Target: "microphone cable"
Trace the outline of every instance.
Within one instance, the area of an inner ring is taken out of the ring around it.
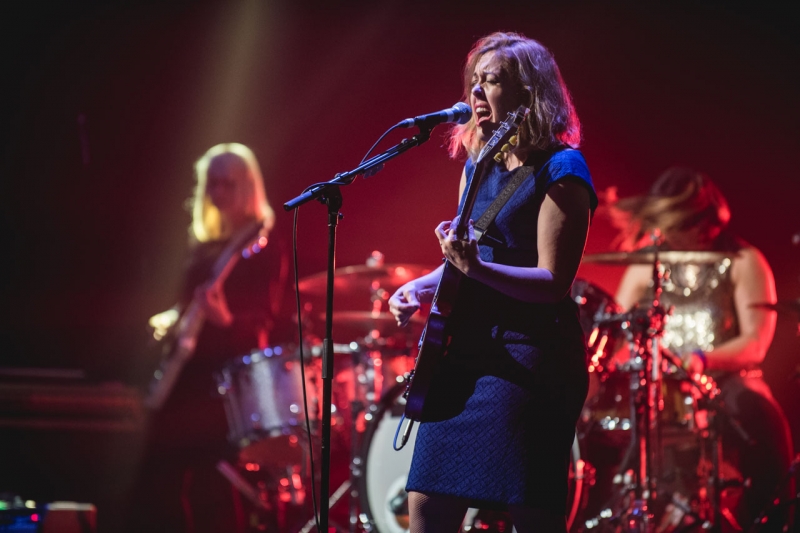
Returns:
[[[299,283],[298,252],[297,237],[298,231],[298,219],[299,209],[294,209],[293,226],[293,239],[292,244],[294,269],[295,295],[297,315],[299,350],[304,412],[306,425],[306,432],[308,441],[309,451],[312,504],[317,531],[320,531],[319,517],[316,486],[315,479],[315,469],[312,434],[311,430],[309,413],[305,371],[304,342]]]
[[[359,164],[360,165],[364,163],[372,152],[377,146],[389,133],[398,128],[399,128],[402,122],[393,126],[384,132],[378,139],[370,148],[366,153]]]

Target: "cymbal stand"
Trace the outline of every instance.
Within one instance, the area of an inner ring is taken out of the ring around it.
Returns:
[[[598,527],[601,522],[615,523],[628,533],[649,533],[655,530],[655,519],[652,511],[657,495],[657,484],[661,471],[660,437],[658,414],[663,403],[661,396],[662,362],[659,341],[662,334],[667,312],[659,303],[662,289],[663,273],[656,253],[653,268],[654,295],[652,305],[647,308],[636,308],[622,316],[621,327],[628,339],[630,357],[623,367],[630,375],[631,441],[620,469],[619,481],[624,485],[615,500],[622,500],[624,508],[616,513],[612,512],[613,504],[606,507],[598,517],[587,522],[587,527]]]
[[[711,474],[707,476],[707,488],[711,493],[710,504],[712,513],[699,513],[687,508],[683,509],[686,514],[695,518],[696,522],[677,529],[676,533],[700,528],[704,531],[721,531],[723,522],[729,522],[734,529],[740,529],[740,525],[735,523],[735,519],[722,505],[722,493],[726,488],[747,486],[745,481],[738,479],[724,479],[722,470],[723,454],[723,423],[735,431],[743,442],[751,446],[756,442],[743,427],[735,416],[722,401],[721,392],[713,378],[699,374],[691,375],[682,367],[680,358],[665,349],[662,353],[665,360],[676,368],[679,378],[691,384],[698,393],[696,404],[698,409],[707,412],[707,425],[700,427],[701,453],[706,454],[710,446]]]

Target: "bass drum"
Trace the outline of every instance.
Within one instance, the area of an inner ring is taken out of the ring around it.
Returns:
[[[400,452],[393,449],[394,438],[405,407],[405,399],[401,396],[406,386],[400,383],[386,394],[379,404],[371,405],[367,414],[368,424],[365,432],[360,457],[365,461],[361,479],[360,493],[362,514],[361,520],[366,530],[381,533],[407,533],[409,524],[406,485],[407,475],[410,468],[416,436],[416,424],[406,445]],[[585,503],[591,475],[587,471],[591,469],[581,458],[579,442],[576,437],[572,450],[570,472],[570,487],[568,515],[568,529],[572,525]],[[481,516],[481,511],[471,508],[466,517],[465,525],[469,525]]]

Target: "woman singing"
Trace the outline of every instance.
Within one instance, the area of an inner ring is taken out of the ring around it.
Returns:
[[[450,156],[468,156],[458,189],[461,198],[475,170],[474,158],[507,115],[522,104],[532,110],[520,128],[518,145],[499,163],[492,162],[480,186],[472,217],[479,218],[515,173],[526,167],[534,168],[477,242],[470,222],[469,239],[461,241],[454,234],[455,221],[444,221],[434,230],[444,257],[464,274],[450,328],[451,339],[447,353],[433,379],[420,426],[407,485],[412,532],[457,532],[468,506],[508,509],[518,532],[565,531],[569,456],[576,424],[587,390],[586,354],[576,304],[567,296],[582,257],[590,220],[597,202],[588,167],[579,150],[580,126],[568,92],[552,54],[538,42],[515,33],[494,33],[477,41],[468,56],[464,76],[465,101],[472,107],[472,120],[451,132]],[[442,268],[402,286],[390,299],[390,307],[400,325],[406,324],[422,303],[431,302]]]

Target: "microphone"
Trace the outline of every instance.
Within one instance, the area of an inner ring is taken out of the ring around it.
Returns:
[[[406,119],[400,122],[397,127],[409,128],[415,126],[428,128],[432,128],[441,123],[452,123],[465,124],[471,117],[472,110],[468,105],[462,102],[459,102],[450,108],[437,112]]]

